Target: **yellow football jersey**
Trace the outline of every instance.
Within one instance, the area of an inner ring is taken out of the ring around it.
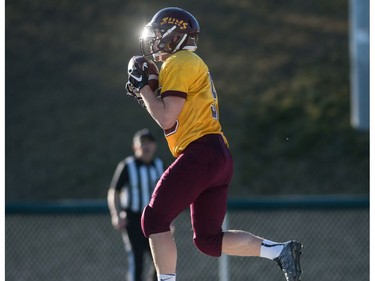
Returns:
[[[171,153],[176,157],[193,141],[207,134],[221,134],[228,146],[228,143],[223,133],[219,120],[219,111],[217,94],[207,66],[200,57],[191,51],[183,50],[172,54],[162,65],[159,76],[159,86],[161,86],[161,97],[172,96],[179,96],[186,100],[182,110],[177,119],[174,127],[164,131]]]

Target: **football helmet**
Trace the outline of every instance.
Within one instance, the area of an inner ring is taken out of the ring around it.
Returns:
[[[197,47],[198,35],[200,31],[200,27],[198,22],[192,14],[180,8],[174,7],[169,7],[161,10],[156,13],[148,24],[146,25],[140,38],[140,47],[142,55],[147,57],[152,55],[154,60],[160,61],[162,55],[171,54],[181,50],[186,50],[195,51]]]

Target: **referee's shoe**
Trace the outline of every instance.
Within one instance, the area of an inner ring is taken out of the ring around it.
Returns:
[[[278,257],[274,259],[284,273],[287,281],[301,281],[300,276],[302,272],[300,264],[300,257],[302,253],[302,244],[298,242],[293,240],[293,241],[286,242],[284,248]]]

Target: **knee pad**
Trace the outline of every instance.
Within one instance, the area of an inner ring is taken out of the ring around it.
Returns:
[[[167,219],[165,216],[161,216],[156,213],[153,209],[153,208],[148,205],[143,211],[141,221],[141,225],[144,236],[147,238],[152,234],[160,233],[170,231],[170,226],[171,220]]]
[[[206,238],[198,237],[194,237],[193,241],[194,241],[195,246],[203,253],[210,256],[216,257],[220,257],[222,252],[222,245],[223,233],[220,233],[220,234]]]

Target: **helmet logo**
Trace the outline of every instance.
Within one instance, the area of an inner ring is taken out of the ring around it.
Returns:
[[[166,18],[163,18],[161,23],[160,25],[168,24],[172,24],[177,26],[181,29],[186,29],[188,27],[188,23],[183,21],[184,20],[179,20],[175,18],[168,17],[164,17]]]

